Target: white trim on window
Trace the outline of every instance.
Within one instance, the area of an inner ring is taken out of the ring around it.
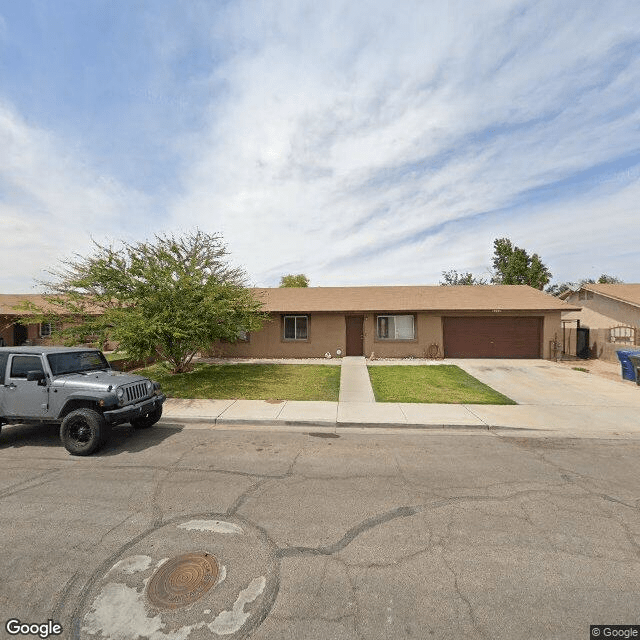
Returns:
[[[40,325],[40,329],[39,333],[40,337],[50,337],[52,332],[52,324],[49,322],[45,323],[41,323]]]

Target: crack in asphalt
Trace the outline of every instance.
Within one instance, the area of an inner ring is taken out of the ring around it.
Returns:
[[[248,499],[264,485],[274,480],[281,480],[293,476],[293,470],[298,459],[302,452],[301,448],[293,459],[285,473],[278,476],[253,476],[262,478],[260,480],[252,485],[239,495],[231,506],[227,511],[227,515],[231,516],[235,515]]]
[[[375,562],[369,563],[347,562],[338,558],[337,559],[344,563],[346,567],[357,568],[363,570],[368,570],[383,569],[391,567],[397,567],[407,562],[415,559],[433,550],[433,546],[430,541],[427,545],[414,552],[404,555],[402,555],[392,561],[386,562]]]
[[[484,492],[496,488],[537,484],[545,488],[528,488],[502,495],[481,495],[465,494],[450,496],[433,495],[428,500],[417,500],[418,504],[401,506],[367,518],[350,528],[335,543],[318,546],[273,547],[273,556],[278,564],[282,559],[309,556],[328,556],[345,567],[356,611],[337,618],[316,617],[318,620],[335,621],[350,618],[354,619],[354,632],[361,638],[358,590],[350,571],[398,566],[431,551],[438,541],[446,548],[451,541],[453,518],[450,514],[445,537],[430,535],[428,544],[419,550],[403,555],[391,562],[362,564],[348,563],[336,556],[360,536],[388,522],[447,507],[456,507],[467,504],[495,503],[499,504],[522,499],[518,509],[522,515],[510,515],[526,522],[535,531],[539,530],[527,508],[527,504],[534,504],[535,499],[549,503],[558,508],[551,499],[572,484],[579,492],[570,492],[580,500],[593,500],[595,506],[603,512],[603,518],[617,521],[631,546],[630,555],[640,557],[640,545],[624,516],[605,510],[602,501],[637,511],[639,507],[584,484],[598,484],[596,479],[572,470],[548,460],[543,452],[525,449],[544,465],[551,467],[560,473],[562,483],[545,482],[527,483],[519,480],[493,483],[477,489]],[[162,485],[175,472],[190,471],[206,474],[221,474],[257,479],[248,488],[238,495],[225,514],[230,517],[236,516],[249,499],[271,482],[291,478],[307,480],[325,480],[370,479],[372,475],[334,476],[307,476],[294,470],[303,449],[298,450],[283,474],[266,474],[210,468],[177,467],[181,461],[199,445],[195,445],[169,466],[137,465],[118,465],[100,466],[101,471],[112,469],[152,469],[164,477],[154,478],[152,503],[153,517],[151,526],[121,547],[98,567],[81,591],[78,597],[80,603],[86,598],[101,574],[109,567],[109,563],[158,528],[187,516],[182,514],[164,522],[160,504]],[[461,578],[443,555],[443,562],[451,574],[455,592],[468,611],[469,618],[478,634],[486,638],[486,633],[478,621],[470,599],[464,593],[460,584]],[[33,481],[58,473],[63,469],[53,469],[16,484],[0,493],[0,498],[50,482],[52,478],[38,483]],[[629,562],[629,560],[565,549],[559,544],[545,537],[547,545],[559,553],[580,557],[603,559],[618,562]],[[70,594],[79,578],[77,573],[66,582],[54,611],[58,615],[62,614]],[[407,478],[396,453],[394,452],[397,473],[378,477],[398,478],[415,496],[417,485]],[[130,519],[133,513],[103,534],[98,545],[112,532]],[[275,603],[278,591],[277,584],[269,599]],[[265,609],[257,626],[269,615],[270,609]],[[274,619],[293,620],[298,618],[273,615]],[[74,618],[74,633],[79,633],[79,622]],[[73,616],[82,612],[82,605],[78,604]],[[256,527],[261,527],[243,515],[245,521]],[[513,438],[497,436],[508,442]],[[322,586],[322,578],[318,585],[318,593]],[[308,615],[304,620],[317,619]],[[469,489],[460,485],[459,490]],[[500,516],[490,513],[495,518]]]
[[[459,584],[459,579],[458,575],[448,561],[444,552],[441,556],[442,562],[448,570],[453,575],[453,586],[459,598],[466,606],[470,620],[477,633],[487,640],[491,640],[484,629],[477,620],[476,614],[469,599],[462,591]]]
[[[366,519],[359,524],[349,529],[340,540],[329,546],[313,547],[302,547],[304,546],[280,548],[278,552],[279,557],[288,557],[304,555],[332,555],[342,550],[361,534],[380,525],[393,520],[414,515],[419,512],[419,508],[403,506],[373,517]]]
[[[67,581],[60,592],[56,603],[51,613],[51,617],[54,621],[60,619],[61,614],[65,606],[73,588],[78,581],[80,572],[76,571]]]
[[[249,498],[263,486],[274,479],[272,478],[263,478],[252,485],[239,495],[231,506],[225,513],[229,516],[234,516]]]
[[[567,467],[561,464],[548,459],[547,454],[541,450],[537,450],[544,448],[535,440],[529,440],[524,444],[522,440],[507,436],[503,436],[497,435],[500,440],[532,455],[545,464],[557,471],[565,482],[569,484],[574,484],[582,489],[588,494],[599,497],[609,501],[618,503],[631,509],[638,510],[638,504],[631,504],[603,492],[600,492],[589,486],[585,486],[584,483],[596,485],[601,484],[601,480]],[[572,442],[578,443],[580,439],[564,439]]]
[[[361,615],[360,610],[360,605],[358,599],[357,591],[357,587],[355,583],[355,577],[352,577],[349,571],[348,566],[346,573],[355,609],[354,614],[354,630],[358,639],[363,640],[363,634],[360,628],[360,624],[359,623]]]
[[[33,488],[45,485],[50,482],[53,478],[48,478],[40,482],[35,482],[36,480],[54,475],[60,472],[60,469],[50,469],[29,479],[18,482],[8,487],[0,492],[0,500],[2,499]]]
[[[315,620],[327,622],[340,622],[355,617],[355,613],[350,613],[334,617],[314,615],[302,616],[287,616],[279,614],[271,614],[271,619],[278,620],[289,622],[304,622],[312,620]]]

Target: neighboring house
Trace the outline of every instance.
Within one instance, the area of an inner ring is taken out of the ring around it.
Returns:
[[[16,310],[14,307],[27,301],[44,307],[46,303],[41,295],[37,294],[0,294],[0,345],[11,346],[18,346],[26,343],[35,345],[47,342],[51,332],[51,327],[48,323],[44,324],[21,325],[16,322],[24,313]]]
[[[576,334],[578,342],[586,343],[589,356],[617,362],[616,350],[640,344],[640,284],[586,284],[575,290],[569,290],[558,296],[568,303],[581,305],[582,310],[563,313],[562,318],[567,344],[572,343]],[[576,344],[576,350],[580,353],[580,344]]]
[[[242,336],[236,344],[218,344],[214,353],[227,357],[319,358],[329,352],[333,358],[339,355],[362,355],[379,358],[435,357],[552,358],[555,354],[555,343],[561,339],[561,312],[580,309],[529,286],[386,286],[253,289],[270,317],[261,331]]]

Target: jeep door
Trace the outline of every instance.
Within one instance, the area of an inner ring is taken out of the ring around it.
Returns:
[[[27,381],[27,372],[32,371],[44,371],[43,364],[40,356],[14,354],[9,356],[9,364],[4,382],[4,391],[3,414],[7,417],[46,417],[48,404],[48,387],[40,384],[36,381]]]

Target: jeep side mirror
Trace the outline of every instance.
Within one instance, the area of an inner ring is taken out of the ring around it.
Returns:
[[[43,371],[39,370],[31,370],[27,372],[27,381],[38,381],[38,384],[39,383],[45,379],[45,374]]]

